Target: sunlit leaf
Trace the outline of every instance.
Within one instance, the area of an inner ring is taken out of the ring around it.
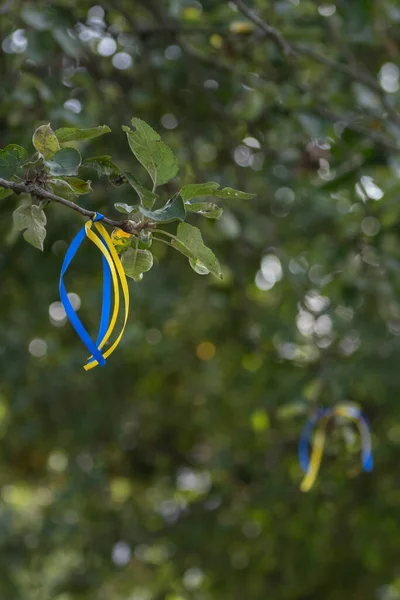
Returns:
[[[197,197],[211,196],[228,199],[251,199],[256,195],[236,190],[228,187],[221,189],[218,183],[214,182],[208,182],[210,183],[198,184],[186,184],[180,191],[182,198],[187,201]]]
[[[32,141],[35,148],[43,157],[47,160],[51,159],[56,152],[60,149],[60,145],[58,140],[56,136],[52,130],[49,123],[41,126],[37,128],[33,135]]]
[[[130,185],[134,188],[140,199],[142,206],[147,209],[151,209],[158,197],[155,193],[143,187],[137,179],[130,173],[124,172],[124,176]]]
[[[187,184],[179,191],[184,201],[190,200],[197,197],[208,196],[212,196],[216,190],[220,187],[218,183],[214,182],[208,182],[210,183],[196,184]]]
[[[172,246],[189,258],[198,261],[213,274],[220,278],[222,278],[221,268],[217,259],[213,253],[203,242],[201,233],[199,229],[186,223],[181,223],[178,225],[177,236],[177,240],[172,238]]]
[[[43,251],[43,243],[46,236],[46,228],[45,228],[47,221],[44,211],[37,205],[21,205],[14,211],[13,216],[14,224],[17,229],[21,231],[25,230],[23,236],[25,240],[35,247]]]
[[[139,211],[146,217],[156,222],[162,222],[166,223],[178,220],[179,221],[184,221],[186,214],[185,205],[180,195],[177,194],[165,204],[165,206],[155,211],[146,210],[145,208],[139,206]]]
[[[118,174],[119,170],[117,166],[111,161],[111,156],[107,155],[102,156],[94,157],[83,160],[82,167],[94,168],[97,172],[99,177],[104,176],[113,176]]]
[[[251,199],[255,197],[255,194],[245,192],[228,187],[219,190],[218,189],[214,195],[219,198],[230,199]]]
[[[7,197],[13,193],[14,192],[10,189],[5,188],[1,187],[0,188],[0,200],[1,200]]]
[[[136,281],[140,281],[143,273],[149,271],[153,265],[153,256],[151,252],[147,250],[135,249],[131,248],[122,254],[121,260],[124,268],[125,274]]]
[[[69,184],[76,195],[83,195],[89,193],[92,189],[90,180],[85,181],[80,179],[76,177],[65,177],[64,180]]]
[[[140,249],[148,249],[151,247],[152,243],[152,233],[149,231],[142,230],[140,233],[139,237],[138,246]]]
[[[139,211],[139,207],[136,205],[129,205],[125,203],[124,203],[116,202],[118,203],[114,203],[114,206],[117,211],[126,214],[131,214]]]
[[[223,209],[215,204],[207,202],[194,203],[186,202],[185,207],[187,211],[195,213],[210,219],[219,219],[223,213]]]
[[[89,193],[92,189],[91,185],[91,181],[85,181],[80,179],[76,177],[62,177],[50,180],[53,185],[61,187],[64,186],[70,190],[74,195],[81,195]]]
[[[63,176],[73,176],[77,174],[81,161],[80,153],[74,148],[64,148],[56,152],[56,153],[51,160],[46,161],[46,164],[50,171],[50,175]]]
[[[0,177],[7,179],[12,178],[17,172],[18,168],[22,165],[27,161],[28,157],[26,150],[20,146],[14,144],[10,144],[0,151]]]
[[[148,172],[152,180],[155,187],[166,183],[178,173],[178,166],[176,158],[171,150],[161,139],[160,135],[153,130],[149,125],[142,120],[137,118],[132,118],[132,130],[124,125],[122,129],[126,132],[130,148],[137,159]]]
[[[60,144],[61,145],[70,142],[80,141],[93,139],[107,133],[111,132],[111,129],[107,125],[102,125],[97,127],[88,129],[70,128],[61,128],[56,130],[55,134]]]

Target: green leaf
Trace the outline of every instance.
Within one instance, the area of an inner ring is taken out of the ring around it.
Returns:
[[[76,177],[67,177],[63,178],[58,178],[50,180],[52,184],[63,186],[67,187],[73,194],[77,196],[89,193],[92,189],[90,180],[86,181],[80,179]]]
[[[33,135],[32,141],[35,148],[43,157],[47,160],[51,159],[56,152],[60,149],[60,145],[58,140],[56,136],[52,130],[50,124],[39,126],[41,127],[37,128]]]
[[[139,235],[138,247],[141,249],[146,249],[146,250],[151,247],[152,243],[152,233],[148,231],[142,230]]]
[[[167,202],[162,208],[155,211],[151,211],[144,208],[140,206],[139,211],[146,217],[154,221],[166,223],[176,221],[184,221],[186,214],[185,205],[180,195],[177,194]]]
[[[198,184],[186,184],[180,191],[182,198],[186,201],[196,197],[209,196],[232,199],[251,199],[256,195],[229,188],[219,189],[219,184],[215,182],[208,182],[210,183]]]
[[[213,274],[220,278],[222,278],[221,268],[217,259],[214,254],[203,242],[200,230],[186,223],[180,223],[178,226],[177,235],[177,239],[172,239],[171,245],[186,256],[199,266],[207,269]]]
[[[227,187],[220,190],[219,190],[214,194],[216,197],[228,199],[251,199],[255,197],[255,194],[248,193],[241,191],[228,187]]]
[[[131,214],[137,212],[138,212],[139,208],[137,205],[129,205],[125,203],[121,203],[117,202],[118,203],[114,203],[114,206],[117,211],[121,213],[127,214]]]
[[[136,281],[140,281],[143,273],[149,271],[153,265],[153,256],[151,252],[147,250],[138,250],[131,248],[122,254],[121,261],[126,275],[130,277]]]
[[[0,200],[1,200],[7,197],[13,193],[13,190],[6,188],[4,188],[0,187]]]
[[[10,144],[6,146],[4,150],[14,155],[19,165],[25,164],[25,163],[28,159],[28,154],[26,150],[22,147],[18,145],[14,144]]]
[[[74,148],[63,148],[55,153],[52,160],[45,161],[50,170],[50,174],[57,176],[72,176],[77,174],[81,161],[80,153]]]
[[[62,178],[51,178],[47,180],[51,186],[53,193],[54,193],[66,199],[75,200],[76,195],[73,191],[71,186]]]
[[[83,162],[82,166],[89,168],[94,168],[97,172],[98,176],[100,177],[104,175],[108,177],[110,182],[113,186],[118,187],[126,183],[126,179],[117,166],[110,160],[111,156],[106,155],[87,159]]]
[[[42,156],[37,152],[36,152],[29,158],[28,162],[24,162],[24,167],[27,168],[38,167],[41,162],[43,161]]]
[[[137,179],[130,173],[124,171],[124,175],[128,183],[134,188],[140,199],[140,201],[144,208],[151,209],[158,197],[155,193],[143,187]]]
[[[15,175],[19,167],[25,163],[28,159],[28,155],[25,149],[20,146],[14,144],[10,144],[0,151],[0,177],[7,179],[9,179]]]
[[[103,125],[94,128],[84,129],[74,128],[76,127],[68,128],[61,128],[55,131],[55,134],[58,140],[61,145],[70,142],[72,142],[93,139],[107,133],[111,132],[111,129],[107,125]]]
[[[208,275],[211,271],[198,259],[189,258],[189,263],[191,267],[197,274],[204,275]]]
[[[26,230],[23,235],[24,239],[33,246],[43,251],[43,243],[46,236],[46,231],[45,227],[47,222],[46,216],[43,210],[38,205],[21,205],[14,211],[13,216],[14,224],[17,229],[21,231]]]
[[[210,183],[196,184],[188,184],[182,187],[180,193],[184,201],[186,201],[196,197],[209,196],[213,196],[215,191],[219,189],[219,184],[215,182],[208,182]]]
[[[92,191],[91,182],[90,180],[84,181],[79,178],[75,177],[67,177],[63,180],[68,183],[76,195],[83,195],[88,193]]]
[[[212,219],[219,219],[223,213],[223,209],[216,205],[217,204],[207,202],[193,203],[186,202],[185,205],[187,211],[196,213],[207,218]]]
[[[162,141],[159,135],[146,123],[142,120],[134,117],[132,120],[133,132],[129,127],[123,126],[122,128],[126,133],[131,150],[137,159],[148,172],[152,180],[155,187],[166,183],[177,174],[178,170],[177,160],[170,148]]]
[[[119,169],[111,160],[111,156],[106,155],[85,159],[82,164],[83,167],[92,168],[96,170],[99,177],[104,175],[108,177],[113,176],[119,174]]]

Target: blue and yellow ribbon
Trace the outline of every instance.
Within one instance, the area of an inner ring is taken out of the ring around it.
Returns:
[[[108,232],[100,222],[105,217],[96,212],[93,219],[86,222],[84,227],[79,231],[66,252],[61,270],[59,286],[61,302],[71,323],[90,353],[88,363],[83,367],[87,371],[99,365],[104,366],[107,358],[117,347],[122,337],[127,321],[129,310],[129,294],[128,285],[122,265]],[[102,310],[98,335],[95,343],[93,341],[78,317],[68,297],[63,279],[65,274],[86,236],[102,253],[103,275],[103,295]],[[120,285],[124,301],[124,320],[121,330],[112,345],[104,352],[102,350],[114,331],[120,307]],[[113,309],[111,312],[112,295],[114,299]]]
[[[311,419],[306,424],[301,435],[299,442],[299,458],[300,464],[305,476],[299,488],[304,492],[309,491],[315,482],[320,468],[324,449],[326,434],[326,428],[331,418],[336,417],[344,417],[349,419],[356,424],[360,433],[362,450],[361,457],[363,471],[371,472],[373,468],[372,443],[369,424],[364,414],[356,406],[346,403],[341,403],[330,409],[319,409]],[[312,448],[311,459],[309,457],[309,443],[312,433],[316,427]]]

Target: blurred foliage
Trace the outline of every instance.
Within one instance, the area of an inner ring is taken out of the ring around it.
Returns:
[[[131,282],[132,309],[125,337],[105,368],[84,373],[85,353],[58,305],[58,277],[65,249],[83,222],[80,216],[58,205],[47,208],[48,231],[43,254],[27,245],[12,225],[12,211],[25,200],[14,195],[0,199],[0,431],[1,437],[0,598],[15,600],[164,600],[355,599],[400,599],[397,471],[400,439],[397,369],[400,351],[399,124],[396,108],[399,98],[400,6],[396,0],[337,0],[336,4],[309,0],[254,0],[251,9],[303,52],[297,57],[288,56],[231,2],[208,0],[116,0],[95,5],[89,2],[1,0],[0,9],[0,148],[15,143],[31,150],[32,130],[51,121],[53,128],[110,126],[113,132],[89,141],[86,156],[111,155],[119,166],[141,180],[142,170],[121,142],[121,127],[134,115],[151,123],[177,155],[181,173],[161,189],[164,201],[186,184],[211,181],[257,194],[252,201],[218,200],[225,212],[219,221],[201,220],[203,239],[219,257],[224,278],[200,277],[186,266],[186,258],[164,245],[154,245],[155,264],[140,283]],[[331,430],[318,483],[310,494],[301,494],[296,445],[304,420],[316,405],[330,406],[346,399],[360,404],[372,423],[376,468],[372,474],[360,474],[358,438],[342,426]],[[78,256],[66,282],[89,330],[95,331],[100,314],[101,262],[90,248]],[[79,197],[80,205],[118,219],[113,203],[133,204],[134,192],[129,186],[114,187],[88,167],[93,192]],[[313,58],[312,53],[329,58],[329,65]]]

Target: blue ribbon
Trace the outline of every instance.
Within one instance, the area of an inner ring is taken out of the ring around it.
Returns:
[[[328,415],[331,411],[331,409],[318,409],[315,415],[307,421],[304,427],[299,440],[298,449],[299,462],[304,473],[308,472],[310,464],[309,463],[309,442],[312,433],[318,421],[323,417]]]
[[[98,346],[103,338],[108,329],[108,325],[110,317],[111,309],[111,272],[107,261],[103,255],[102,259],[103,271],[103,295],[102,310],[99,331],[98,336],[96,342],[96,346]],[[102,236],[99,236],[102,242],[106,245],[104,240]]]
[[[102,310],[99,331],[95,344],[78,317],[68,297],[64,283],[63,278],[77,252],[86,236],[85,226],[83,227],[74,238],[69,247],[64,258],[60,274],[59,289],[61,301],[63,305],[67,316],[78,335],[90,353],[100,366],[104,366],[106,362],[101,352],[98,347],[107,330],[111,311],[111,274],[109,266],[104,256],[102,261],[103,269],[103,293]],[[92,221],[95,222],[104,219],[103,214],[97,213]],[[105,239],[101,239],[106,248]]]
[[[372,447],[362,445],[362,464],[364,472],[372,472],[374,464],[372,452]],[[359,417],[359,421],[363,424],[368,432],[370,431],[370,425],[368,420],[364,414],[360,413]]]

